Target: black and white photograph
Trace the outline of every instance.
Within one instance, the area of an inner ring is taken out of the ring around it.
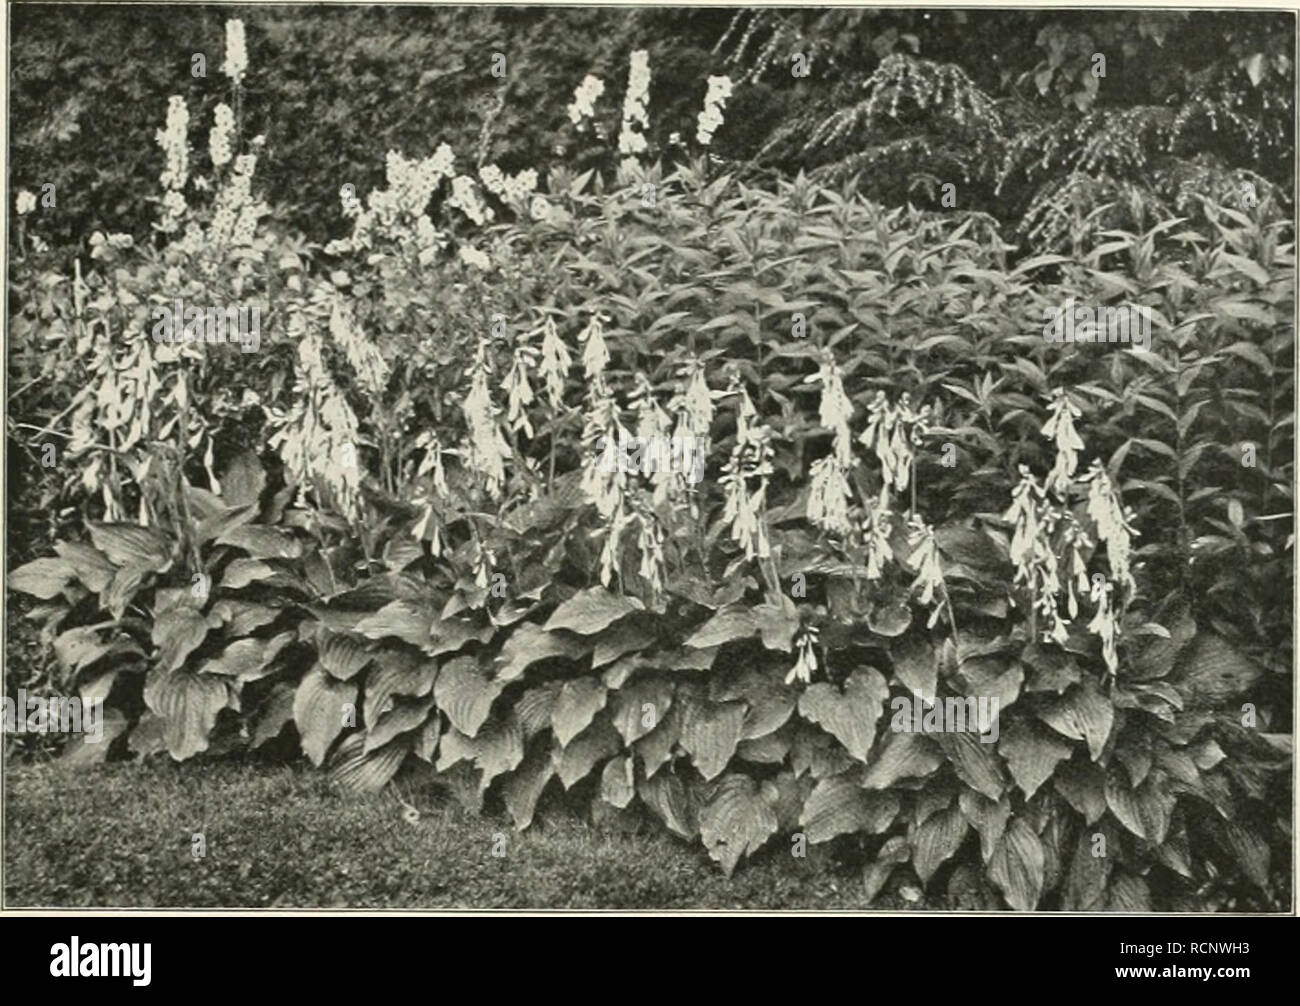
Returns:
[[[1205,916],[1294,916],[1296,11],[1278,7],[45,3],[6,4],[3,913],[733,914],[1128,917],[1081,979],[1183,978],[1228,989],[1266,963],[1196,927]],[[149,983],[150,960],[67,925],[27,971]]]

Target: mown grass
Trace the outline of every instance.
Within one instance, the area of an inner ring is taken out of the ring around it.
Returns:
[[[317,773],[281,766],[225,762],[173,764],[164,761],[79,768],[54,763],[5,765],[5,907],[314,907],[384,909],[514,908],[519,909],[866,909],[859,870],[812,847],[807,858],[795,858],[786,845],[770,849],[727,880],[703,852],[660,831],[592,827],[556,801],[544,806],[531,830],[517,834],[503,815],[473,816],[443,792],[408,781],[401,791],[419,810],[418,821],[409,821],[392,792],[365,797],[336,790]],[[916,908],[885,892],[870,908]],[[193,836],[201,831],[207,851],[201,859],[192,854]],[[493,856],[494,838],[505,837],[505,856]]]

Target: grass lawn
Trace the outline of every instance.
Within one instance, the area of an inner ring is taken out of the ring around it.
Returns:
[[[247,763],[173,764],[165,760],[78,768],[57,763],[5,765],[5,906],[10,907],[218,907],[687,909],[692,908],[866,909],[859,870],[837,863],[816,846],[801,860],[778,842],[727,880],[702,849],[648,827],[635,834],[587,824],[564,806],[542,807],[531,830],[518,834],[504,815],[475,817],[439,790],[403,786],[404,797],[420,811],[412,822],[391,792],[367,797],[338,791],[315,772]],[[887,890],[870,907],[915,909]],[[200,831],[207,854],[194,858],[191,837]],[[505,835],[505,856],[492,855],[496,835]]]

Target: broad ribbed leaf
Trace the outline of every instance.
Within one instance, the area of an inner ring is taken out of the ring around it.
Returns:
[[[1102,694],[1090,679],[1066,691],[1065,695],[1046,704],[1040,712],[1040,718],[1058,732],[1069,738],[1086,740],[1092,760],[1098,759],[1110,733],[1114,718],[1114,708],[1109,698]]]
[[[329,774],[332,781],[356,792],[378,792],[392,779],[410,751],[411,742],[409,737],[401,737],[376,750],[366,748],[360,732],[353,732],[341,743],[331,759]]]
[[[932,644],[926,639],[917,637],[910,640],[893,653],[894,675],[915,695],[919,694],[926,703],[934,703],[938,674],[938,661]]]
[[[371,639],[394,637],[415,647],[428,647],[431,642],[431,634],[436,618],[431,608],[410,601],[394,600],[356,623],[355,631]]]
[[[517,701],[515,708],[526,738],[530,739],[541,731],[550,727],[552,712],[561,686],[560,682],[548,682],[523,693]]]
[[[1062,909],[1069,911],[1092,911],[1101,907],[1111,869],[1111,859],[1105,852],[1105,845],[1095,842],[1094,831],[1082,830],[1078,837],[1065,882]]]
[[[94,547],[117,567],[137,567],[156,572],[162,571],[170,564],[171,540],[159,531],[127,523],[108,523],[88,522],[88,527]]]
[[[144,694],[147,705],[163,720],[163,734],[168,751],[175,760],[183,760],[208,749],[210,735],[219,713],[228,704],[229,696],[226,683],[219,677],[180,671],[167,672],[160,667],[149,673]]]
[[[356,683],[336,680],[317,665],[304,676],[298,687],[294,701],[294,720],[300,736],[303,750],[318,768],[324,761],[327,751],[344,727],[345,705],[355,711],[358,695]]]
[[[302,556],[303,550],[301,541],[289,531],[282,528],[263,525],[246,524],[226,531],[216,539],[216,543],[233,546],[242,549],[253,559],[296,559]]]
[[[295,690],[291,685],[283,682],[277,682],[256,713],[250,736],[250,746],[256,748],[278,736],[285,725],[293,719]]]
[[[524,758],[524,737],[519,722],[512,713],[502,718],[490,719],[481,729],[474,739],[475,763],[481,772],[480,786],[485,790],[496,777],[517,768]]]
[[[660,819],[671,832],[688,841],[692,841],[698,833],[699,829],[694,801],[683,783],[672,772],[661,772],[651,778],[638,780],[637,791],[642,800]]]
[[[896,836],[887,840],[882,846],[875,860],[863,870],[863,885],[866,903],[870,904],[875,898],[888,880],[895,866],[908,861],[911,852],[903,836]]]
[[[504,782],[501,787],[502,798],[517,828],[521,831],[529,827],[532,821],[537,803],[547,783],[554,776],[554,766],[548,742],[532,744],[528,753],[521,764]]]
[[[640,653],[647,649],[656,641],[649,629],[636,623],[636,620],[629,620],[612,626],[596,637],[591,666],[594,671],[628,653]]]
[[[617,595],[600,586],[580,592],[561,604],[553,613],[544,628],[548,631],[566,629],[582,635],[594,635],[619,619],[635,611],[642,610],[644,606],[634,598]]]
[[[863,790],[856,782],[843,776],[821,780],[807,799],[800,817],[800,825],[804,828],[809,842],[814,844],[827,841],[839,835],[861,832],[876,834],[888,828],[899,812],[898,796]]]
[[[901,778],[919,778],[927,776],[940,766],[944,760],[941,751],[929,737],[920,734],[891,731],[887,736],[878,758],[870,763],[863,779],[863,785],[868,788],[882,790],[888,789]]]
[[[1027,798],[1032,796],[1044,782],[1052,776],[1058,763],[1070,758],[1072,751],[1071,746],[1032,722],[1014,721],[1008,724],[997,746],[1005,760],[1013,778]]]
[[[1017,819],[1011,821],[994,851],[988,867],[989,877],[1000,888],[1009,905],[1017,911],[1034,911],[1041,894],[1044,877],[1044,853],[1038,837],[1026,821]]]
[[[553,754],[557,774],[566,790],[588,775],[598,762],[618,752],[621,746],[619,735],[612,725],[608,712],[602,711],[585,731],[562,748],[557,744]]]
[[[410,732],[425,723],[434,704],[433,696],[427,696],[421,699],[398,699],[395,705],[374,724],[367,724],[364,747],[366,754],[382,747],[402,734]]]
[[[918,827],[914,841],[913,864],[922,883],[927,884],[935,872],[956,853],[966,836],[969,826],[960,809],[956,805],[931,815]]]
[[[372,658],[372,652],[366,644],[352,636],[340,633],[330,633],[319,650],[319,662],[325,670],[339,680],[348,680],[365,668]]]
[[[633,743],[636,754],[640,756],[646,775],[651,778],[671,759],[673,750],[680,738],[681,733],[682,713],[681,703],[674,702],[665,715],[660,716],[656,727]]]
[[[685,642],[685,646],[696,649],[704,649],[724,644],[738,639],[747,638],[759,631],[759,621],[752,608],[737,606],[718,611],[692,634]]]
[[[1138,837],[1157,845],[1162,843],[1167,835],[1175,799],[1164,790],[1163,776],[1152,773],[1139,787],[1132,787],[1128,778],[1113,765],[1106,775],[1105,794],[1107,806],[1124,827]]]
[[[629,745],[652,732],[669,712],[673,702],[673,688],[670,682],[660,679],[644,679],[625,686],[613,694],[611,704],[614,724],[625,743]]]
[[[153,626],[152,640],[159,649],[157,660],[158,666],[167,671],[179,668],[196,648],[202,644],[211,626],[209,618],[191,608],[183,607],[169,610],[158,617]]]
[[[1005,789],[1005,780],[1000,760],[996,756],[994,745],[982,743],[979,735],[967,732],[945,733],[936,734],[936,739],[959,777],[973,789],[994,800],[1000,799]]]
[[[958,805],[967,821],[981,836],[981,851],[984,862],[989,861],[1002,837],[1011,815],[1011,804],[1008,796],[1004,796],[1000,801],[994,801],[972,790],[967,789],[960,794]]]
[[[706,781],[712,780],[725,770],[739,742],[745,716],[745,705],[739,702],[714,703],[702,698],[692,697],[683,703],[680,744],[692,757],[695,766]]]
[[[525,622],[518,626],[506,642],[497,658],[496,678],[502,681],[512,681],[518,679],[530,665],[549,658],[562,657],[575,660],[589,652],[591,644],[559,633],[546,631],[534,623]]]
[[[437,664],[432,660],[406,650],[385,650],[370,655],[371,666],[365,677],[365,714],[368,721],[375,722],[391,708],[395,696],[422,698],[432,693],[438,673]]]
[[[752,779],[743,775],[729,774],[720,781],[712,797],[699,813],[700,835],[709,855],[722,866],[726,875],[730,876],[741,858],[758,850],[777,830],[776,816],[772,808],[762,797]]]
[[[1191,642],[1180,656],[1174,680],[1180,692],[1187,696],[1189,705],[1212,709],[1221,708],[1231,700],[1249,691],[1262,674],[1260,668],[1215,632],[1203,631]]]
[[[852,672],[842,692],[833,685],[825,682],[814,684],[805,691],[798,704],[800,714],[835,737],[854,758],[865,762],[875,737],[876,726],[889,696],[888,686],[883,676],[872,667]]]
[[[606,763],[602,773],[601,788],[601,799],[620,810],[626,808],[636,794],[633,775],[633,759],[629,757],[614,757]]]
[[[54,547],[56,553],[70,568],[83,585],[92,592],[97,593],[105,589],[116,572],[116,568],[107,558],[94,548],[77,542],[57,542]]]
[[[561,745],[566,745],[590,724],[597,712],[604,708],[607,700],[607,692],[603,684],[596,678],[581,678],[564,682],[552,708],[551,723],[554,736]]]
[[[145,655],[139,646],[128,637],[123,636],[105,641],[100,638],[101,627],[83,626],[62,632],[53,642],[54,653],[65,673],[70,676],[76,675],[81,670],[108,656],[116,654]]]
[[[437,706],[446,713],[452,725],[468,737],[474,737],[488,717],[493,703],[505,686],[504,682],[489,679],[480,669],[473,658],[462,657],[451,660],[439,670],[434,692]]]
[[[75,579],[76,575],[70,563],[61,558],[39,558],[15,569],[9,575],[8,584],[11,589],[32,595],[44,600],[49,600],[60,596],[64,588]]]
[[[1094,764],[1074,761],[1059,767],[1054,774],[1053,785],[1057,792],[1078,812],[1083,815],[1087,824],[1091,825],[1098,821],[1106,811],[1105,775],[1102,769]]]

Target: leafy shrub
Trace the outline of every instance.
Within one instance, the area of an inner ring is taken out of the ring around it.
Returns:
[[[699,158],[672,168],[627,155],[616,171],[458,172],[452,147],[417,161],[389,152],[385,188],[343,208],[353,232],[321,249],[283,239],[248,185],[256,160],[218,171],[205,200],[164,204],[162,222],[180,235],[159,252],[105,240],[87,300],[56,306],[58,352],[90,378],[74,412],[78,475],[103,503],[87,534],[10,573],[10,586],[32,595],[69,687],[110,702],[118,748],[186,757],[269,744],[292,724],[303,754],[353,787],[380,789],[408,759],[424,760],[472,808],[498,799],[522,829],[553,779],[609,818],[644,809],[730,870],[769,841],[856,842],[872,897],[895,869],[1013,906],[1091,909],[1277,904],[1284,891],[1289,642],[1293,245],[1284,225],[1207,205],[1208,230],[1167,222],[1141,233],[1112,232],[1076,260],[1042,255],[1014,264],[991,218],[893,209],[798,178],[757,190]],[[148,305],[255,295],[273,306],[259,354],[149,344]],[[1044,341],[1043,317],[1069,300],[1107,305],[1119,299],[1151,309],[1151,353]],[[997,698],[996,734],[908,732],[901,700],[948,701]],[[630,471],[604,462],[624,434],[702,446],[705,470]],[[646,83],[635,57],[622,131],[654,138],[638,97]],[[1255,467],[1242,467],[1242,441],[1255,442]]]

